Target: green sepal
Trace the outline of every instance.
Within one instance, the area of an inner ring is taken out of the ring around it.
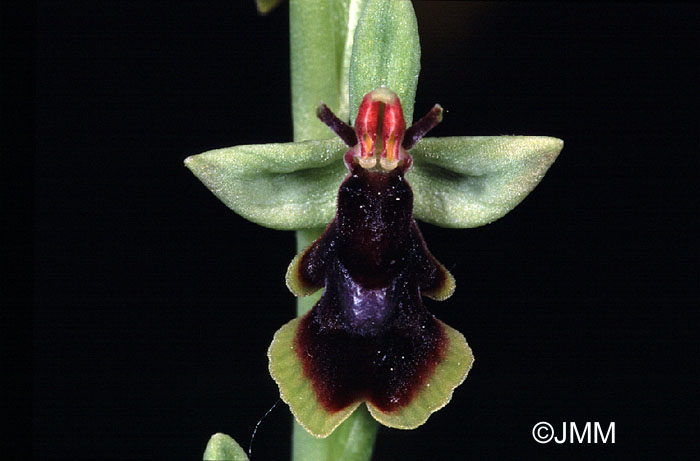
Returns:
[[[267,227],[283,230],[292,230],[325,226],[334,216],[337,190],[347,171],[342,158],[347,148],[339,138],[327,140],[292,143],[245,145],[214,150],[186,158],[185,164],[224,204],[248,220]]]
[[[458,331],[437,320],[446,335],[448,343],[442,359],[421,389],[407,405],[394,412],[385,413],[367,401],[367,406],[372,416],[383,425],[400,429],[414,429],[425,423],[431,414],[447,405],[452,397],[454,389],[464,382],[474,360],[472,352],[462,334]]]
[[[350,62],[350,78],[349,82],[350,104],[350,116],[354,119],[364,96],[377,87],[384,86],[394,91],[400,98],[407,124],[411,124],[420,65],[420,45],[417,24],[411,1],[369,0],[357,25]]]
[[[299,317],[286,324],[275,333],[273,340],[268,350],[269,366],[270,374],[279,387],[281,399],[288,404],[292,413],[303,428],[315,437],[323,438],[329,435],[346,419],[350,416],[362,402],[358,401],[342,410],[335,412],[329,412],[325,410],[318,400],[310,380],[305,377],[302,364],[295,350],[295,338],[301,317]]]
[[[410,152],[414,160],[414,167],[406,176],[414,191],[414,215],[417,219],[444,227],[465,228],[476,227],[490,223],[503,216],[521,202],[537,185],[563,148],[563,140],[549,137],[519,136],[488,136],[484,137],[458,137],[424,138]]]
[[[246,453],[243,449],[234,439],[227,435],[222,433],[215,433],[210,439],[207,444],[203,457],[203,461],[248,461],[249,459]]]

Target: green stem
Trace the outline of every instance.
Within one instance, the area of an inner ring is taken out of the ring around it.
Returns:
[[[290,0],[290,44],[292,111],[295,141],[330,138],[334,134],[315,117],[315,108],[322,100],[332,108],[341,111],[343,118],[347,118],[348,97],[347,88],[349,58],[345,55],[350,52],[346,34],[354,32],[354,26],[347,27],[348,20],[357,15],[358,1],[301,0]],[[294,420],[292,456],[292,461],[364,461],[370,459],[377,433],[378,424],[369,414],[365,406],[361,406],[327,438],[314,438]],[[297,231],[297,251],[303,250],[321,234],[322,229],[306,229]],[[321,292],[298,300],[297,315],[305,314],[320,298]],[[338,34],[338,25],[344,21],[346,25],[344,34]]]
[[[290,0],[290,63],[293,129],[295,142],[306,140],[332,138],[333,134],[316,116],[316,108],[320,102],[324,102],[333,109],[337,109],[339,98],[338,58],[335,44],[336,36],[332,19],[333,3],[326,0]]]

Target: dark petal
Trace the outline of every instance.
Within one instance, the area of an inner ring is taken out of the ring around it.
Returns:
[[[433,128],[442,121],[442,116],[443,110],[441,106],[436,104],[426,115],[407,129],[403,140],[402,147],[408,151]]]
[[[349,125],[337,117],[326,104],[323,103],[318,106],[316,111],[317,117],[333,131],[337,135],[343,140],[348,147],[354,147],[358,142],[357,137],[354,129]]]

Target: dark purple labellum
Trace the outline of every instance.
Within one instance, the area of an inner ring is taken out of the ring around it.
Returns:
[[[299,275],[307,285],[325,285],[325,293],[307,317],[301,321],[297,335],[297,353],[304,364],[304,372],[312,381],[320,401],[327,410],[336,411],[360,399],[366,399],[384,411],[391,411],[407,403],[441,360],[445,336],[436,319],[427,310],[422,302],[421,290],[433,291],[446,283],[447,274],[428,251],[412,215],[413,194],[400,168],[385,172],[367,170],[353,164],[352,171],[339,188],[337,216],[314,246],[301,257]]]

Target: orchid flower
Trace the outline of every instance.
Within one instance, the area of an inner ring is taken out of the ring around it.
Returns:
[[[288,267],[286,282],[296,296],[316,294],[298,316],[277,331],[268,352],[271,374],[300,425],[314,437],[327,437],[364,402],[375,420],[390,427],[415,429],[449,401],[454,389],[465,379],[474,359],[462,334],[436,319],[426,308],[421,297],[446,300],[456,288],[454,278],[430,253],[414,219],[446,227],[469,228],[491,223],[515,207],[538,184],[563,147],[562,140],[541,136],[497,136],[422,138],[442,119],[443,109],[437,104],[424,117],[406,129],[405,119],[411,122],[420,65],[420,50],[415,16],[410,1],[352,0],[344,16],[331,13],[335,2],[294,0],[290,5],[290,32],[292,39],[292,98],[296,142],[248,145],[217,149],[187,158],[184,164],[227,206],[247,219],[270,228],[297,231],[297,236],[314,235]],[[340,18],[346,24],[339,33],[323,27],[334,22],[326,17]],[[314,119],[314,114],[339,137],[325,140],[327,128]],[[321,75],[331,65],[333,77]]]
[[[452,295],[455,285],[453,277],[430,253],[413,217],[413,193],[404,175],[413,163],[408,151],[431,128],[441,120],[443,110],[437,105],[422,119],[406,130],[400,100],[394,92],[382,87],[367,93],[359,109],[354,131],[322,104],[317,114],[350,146],[343,159],[349,172],[339,187],[336,216],[317,240],[293,260],[287,273],[287,284],[294,295],[305,296],[325,287],[322,297],[311,311],[287,324],[277,332],[269,350],[270,371],[280,388],[281,395],[301,425],[315,436],[326,437],[362,403],[366,403],[373,417],[386,426],[409,429],[422,425],[431,413],[447,404],[454,388],[463,382],[473,361],[471,352],[462,334],[432,317],[423,304],[421,295],[442,301]]]

